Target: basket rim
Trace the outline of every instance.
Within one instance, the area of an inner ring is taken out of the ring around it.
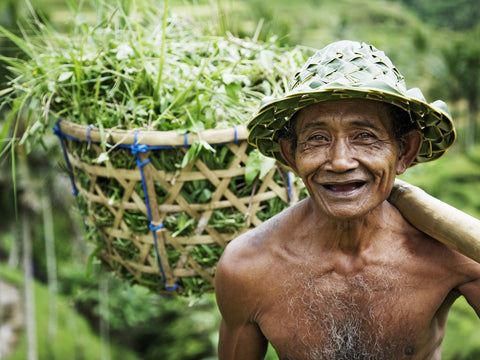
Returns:
[[[80,141],[115,144],[132,145],[142,144],[147,146],[188,147],[194,143],[201,140],[205,141],[210,144],[222,144],[240,141],[246,141],[248,136],[246,125],[234,125],[230,128],[224,129],[209,129],[196,132],[184,132],[173,130],[167,131],[151,130],[147,130],[140,128],[127,130],[106,128],[101,130],[93,125],[85,125],[79,124],[63,119],[59,119],[57,125],[62,133]]]

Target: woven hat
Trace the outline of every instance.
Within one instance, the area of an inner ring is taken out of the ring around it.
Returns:
[[[409,113],[411,122],[416,125],[423,135],[423,143],[419,154],[411,165],[435,160],[444,154],[455,142],[456,135],[452,118],[445,103],[439,100],[428,104],[419,88],[414,88],[407,90],[403,76],[383,52],[368,44],[345,40],[333,43],[315,53],[295,76],[290,90],[280,99],[264,98],[260,108],[247,125],[249,132],[248,141],[265,155],[276,159],[285,165],[285,162],[279,151],[278,141],[280,132],[297,111],[317,102],[346,99],[366,99],[384,102],[398,106]]]

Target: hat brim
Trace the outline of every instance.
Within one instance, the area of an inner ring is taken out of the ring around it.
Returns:
[[[419,154],[411,165],[432,161],[439,158],[454,144],[456,137],[453,121],[445,103],[439,100],[429,104],[422,99],[400,95],[386,88],[384,83],[378,87],[362,88],[335,87],[331,85],[327,88],[305,91],[296,91],[280,99],[272,100],[264,103],[247,125],[249,132],[248,140],[250,144],[257,147],[262,154],[274,158],[283,164],[287,165],[280,153],[278,142],[279,138],[279,132],[296,112],[310,105],[325,101],[352,99],[363,99],[379,101],[398,106],[410,114],[410,119],[423,134],[423,143]]]

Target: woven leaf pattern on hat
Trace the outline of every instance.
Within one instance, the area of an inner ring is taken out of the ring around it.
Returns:
[[[354,47],[350,46],[351,42],[347,41],[342,41],[328,46],[325,52],[319,51],[308,60],[304,67],[295,76],[291,89],[297,92],[304,86],[308,86],[311,89],[316,89],[334,83],[343,85],[347,87],[365,87],[365,85],[373,81],[387,84],[399,94],[403,94],[407,92],[404,78],[384,53],[366,44],[362,44],[361,47]],[[339,47],[344,49],[341,51],[337,50]]]
[[[282,99],[265,98],[260,108],[248,125],[250,143],[258,148],[264,155],[273,157],[285,165],[278,146],[279,132],[298,110],[318,102],[347,99],[366,99],[384,102],[400,107],[409,114],[411,122],[423,133],[424,143],[419,154],[413,164],[435,160],[444,154],[455,142],[456,136],[452,118],[445,103],[440,100],[428,104],[419,88],[407,89],[404,77],[383,52],[368,44],[345,40],[328,45],[323,49],[316,52],[294,76],[290,89]]]

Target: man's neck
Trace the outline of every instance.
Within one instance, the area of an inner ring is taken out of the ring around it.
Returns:
[[[393,220],[398,214],[394,209],[392,205],[385,201],[370,212],[360,217],[351,219],[342,219],[326,218],[318,209],[311,212],[312,216],[313,227],[318,234],[322,234],[322,248],[332,251],[339,251],[345,254],[352,255],[356,255],[371,246],[378,238],[379,230],[383,229],[392,224]]]

